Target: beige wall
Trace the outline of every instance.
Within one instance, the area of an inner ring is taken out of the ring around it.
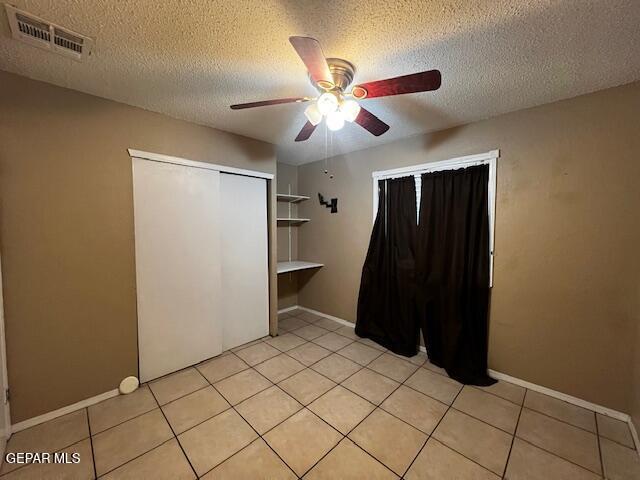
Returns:
[[[298,273],[292,272],[293,273],[282,274],[278,276],[278,308],[282,309],[297,305],[298,301]],[[286,227],[282,226],[277,228],[277,243],[278,261],[285,261],[289,260],[289,247],[291,244],[291,258],[294,260],[298,259],[298,230],[303,227]],[[298,194],[298,178],[297,167],[278,162],[277,165],[277,179],[278,193],[285,193]],[[284,202],[278,202],[277,207],[278,217],[296,217],[298,214],[298,204],[291,204]]]
[[[137,339],[131,165],[127,147],[273,173],[276,169],[274,149],[271,145],[80,93],[0,72],[0,190],[1,200],[0,233],[12,419],[14,423],[116,388],[123,377],[137,374]],[[275,247],[270,254],[275,261]]]
[[[490,368],[618,410],[629,412],[632,353],[631,338],[639,315],[638,292],[640,269],[638,250],[640,243],[640,157],[640,82],[514,113],[425,136],[418,136],[332,159],[334,180],[323,174],[323,161],[299,167],[299,184],[302,191],[322,191],[327,197],[339,197],[339,213],[331,215],[315,202],[302,203],[301,214],[312,219],[300,232],[300,256],[326,265],[299,287],[299,304],[354,322],[361,271],[372,225],[372,171],[416,164],[499,149],[495,257],[495,280],[492,295],[489,360]]]

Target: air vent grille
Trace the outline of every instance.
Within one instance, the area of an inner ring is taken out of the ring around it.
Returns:
[[[50,28],[49,24],[44,23],[20,14],[16,14],[16,17],[19,30],[24,34],[48,42],[50,41]]]
[[[72,34],[58,28],[54,28],[54,40],[55,44],[63,48],[67,48],[81,54],[83,49],[83,38]]]
[[[7,15],[11,29],[13,38],[28,44],[81,61],[90,54],[93,43],[92,39],[59,26],[26,12],[17,9],[11,5],[5,4]]]

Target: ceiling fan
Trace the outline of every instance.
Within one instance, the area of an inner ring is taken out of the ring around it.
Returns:
[[[392,78],[354,85],[347,91],[353,80],[356,70],[353,64],[341,58],[325,58],[318,40],[310,37],[292,36],[288,39],[307,68],[310,80],[318,92],[318,97],[300,97],[286,98],[231,105],[231,109],[235,110],[279,104],[312,102],[304,111],[307,121],[295,139],[296,142],[308,140],[316,127],[324,118],[329,129],[333,131],[340,130],[346,121],[355,122],[377,137],[383,134],[391,127],[359,104],[357,100],[410,93],[437,90],[441,84],[441,73],[436,69]]]

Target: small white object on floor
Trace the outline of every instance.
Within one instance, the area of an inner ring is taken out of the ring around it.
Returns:
[[[130,376],[123,379],[120,384],[119,388],[120,394],[129,394],[133,392],[137,389],[139,385],[139,381],[137,377],[134,376]]]

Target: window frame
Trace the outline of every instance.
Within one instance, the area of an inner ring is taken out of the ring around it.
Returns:
[[[494,261],[496,197],[497,163],[500,153],[499,149],[483,153],[452,158],[445,160],[386,170],[372,172],[373,188],[373,222],[375,222],[378,209],[378,194],[379,182],[383,180],[413,176],[420,179],[422,174],[446,170],[453,170],[478,165],[489,164],[488,196],[489,238],[489,253],[490,257],[489,276],[489,287],[493,287],[493,267]],[[416,187],[416,197],[418,216],[419,212],[420,190]]]

